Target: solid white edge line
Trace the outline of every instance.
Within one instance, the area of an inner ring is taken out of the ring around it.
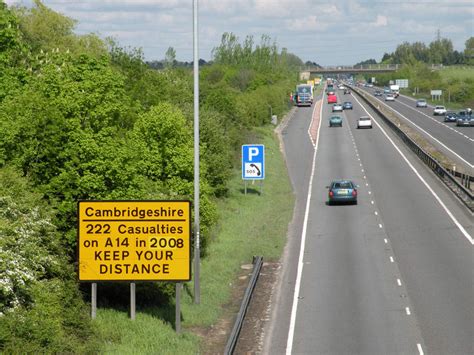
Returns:
[[[297,273],[293,301],[287,342],[286,353],[288,355],[292,355],[292,350],[295,326],[298,302],[303,266],[303,260],[307,228],[309,212],[311,197],[311,193],[315,169],[321,124],[322,120],[322,110],[324,102],[322,102],[321,105],[319,126],[318,127],[318,131],[314,148],[312,167],[310,179],[308,187],[308,193],[307,197],[305,214],[304,218],[301,238],[300,253],[299,255]]]
[[[399,103],[423,115],[433,121],[457,133],[458,133],[466,138],[471,141],[474,141],[474,139],[471,138],[467,136],[463,133],[459,131],[456,129],[454,129],[443,122],[441,122],[437,120],[433,117],[426,114],[426,113],[419,110],[401,101],[396,101]]]
[[[417,346],[419,353],[419,355],[424,355],[423,348],[422,350],[421,344],[418,343]]]
[[[474,245],[474,240],[471,236],[458,221],[447,207],[440,198],[431,187],[424,179],[421,175],[407,158],[396,145],[386,132],[381,126],[374,118],[366,109],[356,97],[354,98],[364,110],[373,120],[393,146],[402,157],[415,174],[431,193],[442,207],[454,223],[465,237],[467,239]]]
[[[457,157],[469,166],[469,167],[474,168],[474,165],[470,163],[463,158],[457,153],[433,136],[422,128],[410,120],[398,111],[386,104],[380,100],[379,100],[383,105],[389,108],[407,121],[421,131],[434,140],[439,144]]]

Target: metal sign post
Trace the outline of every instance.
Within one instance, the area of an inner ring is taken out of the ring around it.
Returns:
[[[136,316],[136,284],[133,282],[131,282],[130,285],[130,316],[131,320],[135,320]]]
[[[260,180],[260,192],[264,191],[263,190],[263,181],[265,177],[265,149],[264,145],[242,145],[242,178],[245,182],[245,195],[247,192],[247,180],[253,180],[252,184],[256,180]]]
[[[176,287],[175,314],[175,329],[177,334],[181,333],[181,318],[180,320],[181,315],[180,308],[181,290],[182,284],[178,282],[177,284],[176,282]]]
[[[92,283],[91,286],[91,318],[94,319],[96,318],[97,302],[97,283]]]

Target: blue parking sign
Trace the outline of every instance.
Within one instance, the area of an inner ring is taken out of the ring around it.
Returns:
[[[264,151],[264,145],[242,145],[242,179],[247,180],[263,180],[265,176]]]

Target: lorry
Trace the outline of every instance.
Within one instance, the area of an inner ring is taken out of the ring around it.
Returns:
[[[390,85],[390,92],[395,96],[393,97],[397,97],[399,96],[399,92],[400,88],[399,85]]]
[[[301,84],[296,86],[296,90],[295,101],[297,106],[311,106],[313,102],[313,90],[314,86],[309,84]]]

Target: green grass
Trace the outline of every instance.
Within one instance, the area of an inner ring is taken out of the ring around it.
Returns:
[[[454,79],[463,80],[470,78],[470,79],[474,80],[474,67],[470,66],[451,66],[438,70],[439,74],[440,74],[443,81],[446,81]]]
[[[197,327],[205,328],[215,324],[223,312],[225,304],[230,300],[232,286],[241,271],[241,265],[251,263],[253,255],[262,255],[266,261],[275,261],[279,259],[285,243],[288,224],[292,217],[294,202],[294,197],[287,173],[286,166],[279,148],[279,143],[273,131],[273,127],[269,126],[255,130],[256,139],[247,143],[265,145],[266,176],[263,185],[263,194],[259,195],[260,186],[258,182],[254,185],[249,184],[247,196],[243,193],[244,187],[240,169],[236,169],[234,176],[230,184],[230,196],[219,203],[220,223],[212,233],[212,241],[208,250],[208,256],[201,261],[201,305],[195,305],[191,296],[193,282],[187,283],[182,294],[182,325],[183,331],[181,335],[176,334],[171,324],[162,320],[163,312],[173,313],[175,308],[164,310],[149,308],[141,309],[137,297],[137,312],[135,321],[128,320],[126,312],[110,309],[98,309],[95,323],[103,340],[103,353],[176,354],[195,354],[200,352],[202,339],[191,331]]]

